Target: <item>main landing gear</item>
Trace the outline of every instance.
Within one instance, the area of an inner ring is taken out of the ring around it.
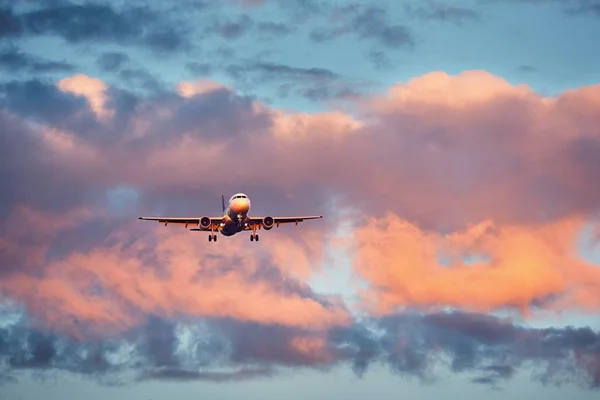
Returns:
[[[209,242],[211,241],[215,241],[216,243],[217,239],[217,235],[215,234],[210,234],[208,238]]]
[[[257,230],[257,226],[256,224],[252,224],[252,233],[250,236],[250,241],[259,241],[259,236],[256,232]]]

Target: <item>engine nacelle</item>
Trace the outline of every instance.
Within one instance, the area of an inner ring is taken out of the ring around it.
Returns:
[[[267,230],[268,230],[272,229],[274,225],[274,221],[273,217],[268,216],[264,218],[263,219],[262,224],[264,229]]]
[[[199,228],[199,229],[206,230],[210,230],[211,226],[211,219],[208,217],[203,217],[200,219]]]

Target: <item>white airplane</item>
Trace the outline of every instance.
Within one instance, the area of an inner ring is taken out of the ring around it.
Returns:
[[[137,219],[144,220],[157,221],[165,225],[172,224],[184,225],[185,227],[194,226],[190,231],[210,231],[208,240],[217,242],[217,236],[214,232],[219,232],[225,236],[232,236],[242,231],[249,230],[253,231],[250,237],[250,241],[259,241],[259,235],[255,232],[263,227],[266,231],[270,230],[275,226],[279,227],[280,224],[294,223],[297,225],[300,221],[323,218],[322,216],[309,216],[275,217],[268,216],[262,217],[249,217],[248,214],[251,207],[250,199],[243,193],[237,193],[230,198],[226,208],[224,195],[222,195],[222,206],[223,216],[217,217],[209,217],[205,216],[201,217],[181,218],[177,217],[173,218],[167,217],[140,217]]]

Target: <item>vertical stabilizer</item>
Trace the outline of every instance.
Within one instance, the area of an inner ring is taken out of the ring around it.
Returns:
[[[222,212],[224,213],[226,209],[225,202],[224,194],[222,194]]]

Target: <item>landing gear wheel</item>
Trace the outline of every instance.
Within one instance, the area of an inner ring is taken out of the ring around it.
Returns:
[[[259,236],[257,233],[255,236],[255,241],[259,241]]]
[[[217,234],[213,235],[213,241],[215,241],[216,243],[217,239],[217,235],[215,235]]]
[[[211,235],[208,236],[208,240],[210,243],[213,239],[213,236]]]
[[[213,234],[210,234],[208,238],[209,242],[214,241],[216,242],[217,240],[217,236]]]
[[[250,236],[250,241],[254,241],[254,236],[252,233]]]

